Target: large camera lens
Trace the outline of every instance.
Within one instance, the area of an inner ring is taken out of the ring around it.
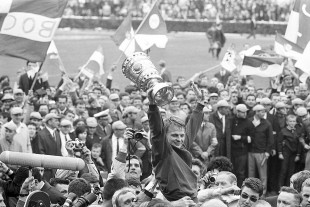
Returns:
[[[140,132],[136,132],[134,136],[134,139],[139,140],[143,139],[143,134]]]

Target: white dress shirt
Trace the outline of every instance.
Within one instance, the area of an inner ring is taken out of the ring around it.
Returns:
[[[60,133],[61,145],[61,152],[62,156],[68,156],[68,154],[67,150],[65,146],[66,146],[66,142],[72,139],[70,138],[69,134],[64,135],[66,134],[64,134],[60,131],[59,135]]]
[[[217,112],[219,117],[222,121],[223,128],[222,129],[223,135],[225,132],[225,115],[220,114],[222,113]]]
[[[117,141],[119,141],[119,150],[120,150],[124,143],[124,139],[122,137],[118,138],[113,134],[112,137],[112,159],[114,159],[117,155]]]

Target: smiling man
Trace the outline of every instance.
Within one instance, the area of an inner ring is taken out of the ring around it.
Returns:
[[[259,179],[251,177],[246,179],[245,179],[242,186],[241,191],[240,199],[239,199],[237,207],[252,207],[259,199],[262,196],[263,192],[263,186],[262,182]]]
[[[154,167],[155,176],[158,181],[162,193],[168,201],[176,201],[188,195],[192,200],[197,201],[197,176],[192,171],[192,158],[191,154],[188,150],[190,149],[196,135],[203,120],[203,115],[202,111],[204,106],[202,96],[200,94],[197,106],[191,115],[187,125],[180,119],[173,116],[163,121],[159,110],[160,109],[156,106],[150,90],[149,95],[150,104],[148,114],[151,132],[152,154],[152,164]],[[198,93],[198,90],[194,90]]]

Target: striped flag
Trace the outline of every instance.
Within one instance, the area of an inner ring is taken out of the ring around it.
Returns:
[[[240,75],[255,75],[263,77],[274,77],[281,74],[283,72],[283,68],[282,61],[283,63],[283,58],[275,57],[270,57],[250,56],[245,56],[243,62],[241,70]]]
[[[47,53],[48,48],[61,19],[63,12],[67,3],[67,0],[2,0],[0,8],[0,55],[4,55],[16,57],[31,61],[32,62],[43,62]]]
[[[124,52],[126,56],[130,56],[131,55],[135,52],[136,48],[134,36],[134,31],[132,26],[132,22],[131,15],[130,12],[127,17],[126,17],[118,28],[115,33],[112,37],[112,39],[116,44],[119,48],[120,50]]]
[[[145,18],[143,20],[136,32],[135,39],[137,43],[143,51],[145,51],[155,45],[159,48],[165,48],[168,40],[167,35],[167,30],[165,22],[160,12],[156,3],[155,1],[152,8]]]
[[[252,56],[256,50],[262,50],[261,46],[260,45],[257,45],[253,46],[245,50],[242,50],[239,54],[239,55],[243,60],[244,56]]]
[[[295,60],[299,59],[301,55],[303,52],[303,48],[302,48],[296,44],[284,38],[281,34],[277,33],[276,35],[274,47],[274,51],[278,54],[285,57],[291,58]]]
[[[82,68],[86,68],[91,71],[93,71],[94,74],[104,75],[104,70],[103,66],[104,60],[103,50],[101,46],[99,46],[95,52],[94,50],[94,52],[86,63]]]
[[[299,30],[299,13],[301,0],[295,0],[293,9],[290,14],[286,30],[285,35],[285,39],[286,39],[294,43],[297,43],[297,41]]]

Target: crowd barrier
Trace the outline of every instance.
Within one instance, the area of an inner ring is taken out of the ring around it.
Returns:
[[[115,30],[121,23],[123,19],[119,18],[113,18],[91,17],[78,17],[63,17],[60,24],[60,28],[68,28],[87,29],[91,29],[100,28],[110,30]],[[212,21],[194,20],[166,20],[166,23],[168,32],[206,32],[213,22]],[[275,34],[276,31],[283,34],[285,31],[287,23],[285,22],[257,22],[257,26],[256,33],[261,34]],[[228,22],[223,22],[223,29],[225,33],[250,33],[250,22],[236,22],[230,21]],[[143,19],[133,19],[132,23],[135,30]]]

